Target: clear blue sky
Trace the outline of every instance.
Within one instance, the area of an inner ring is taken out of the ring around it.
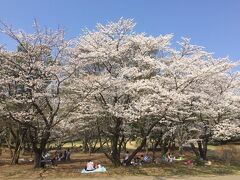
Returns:
[[[214,52],[216,57],[223,57],[228,56],[233,60],[240,60],[240,0],[1,0],[0,5],[0,19],[5,22],[12,25],[16,28],[22,29],[31,32],[33,20],[35,17],[39,22],[42,25],[54,28],[60,26],[66,29],[68,38],[78,36],[82,28],[87,27],[91,29],[95,27],[96,23],[105,23],[109,21],[117,21],[120,17],[129,18],[133,18],[137,24],[135,31],[140,32],[146,32],[147,34],[156,36],[160,34],[173,33],[175,36],[175,41],[182,37],[191,37],[192,43],[203,46],[210,52]],[[0,35],[0,43],[8,44],[8,47],[13,47],[12,42],[7,40],[4,36]]]

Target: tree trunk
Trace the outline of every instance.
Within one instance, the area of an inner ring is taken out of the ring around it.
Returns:
[[[206,160],[207,160],[207,149],[208,151],[207,147],[208,143],[208,139],[205,139],[203,143],[203,147],[204,155],[203,159]]]
[[[12,159],[11,164],[16,164],[20,163],[18,162],[20,154],[20,149],[15,151],[14,152]]]
[[[90,140],[88,142],[88,150],[89,156],[91,156],[92,150],[92,144]]]
[[[152,150],[152,160],[154,163],[155,159],[155,155],[156,149],[159,144],[161,140],[162,139],[158,138],[153,145]]]
[[[21,148],[20,142],[16,142],[14,150],[12,154],[11,164],[18,164],[19,156],[20,156]]]
[[[115,166],[117,166],[121,165],[120,154],[118,146],[119,138],[119,134],[115,134],[113,138],[112,139],[111,147],[112,151],[111,155],[112,157],[112,161]]]
[[[5,136],[5,140],[7,144],[10,154],[11,159],[13,156],[13,152],[11,142],[11,137],[10,139],[11,135],[9,135],[9,138],[6,138]]]
[[[121,131],[122,119],[120,118],[116,118],[115,121],[115,126],[112,133],[111,140],[111,159],[110,159],[114,165],[115,166],[120,166],[121,164],[120,155],[122,143],[121,139],[120,141],[121,135],[120,136]]]
[[[83,147],[83,152],[86,153],[89,151],[88,142],[88,138],[84,133]]]
[[[183,155],[183,148],[182,144],[181,145],[180,144],[178,148],[179,154],[179,155]]]
[[[42,152],[41,150],[38,150],[34,151],[34,168],[40,168],[43,166],[41,166]]]
[[[127,150],[127,142],[123,142],[123,144],[122,148],[123,152],[126,152]]]
[[[202,160],[207,160],[207,148],[208,140],[206,139],[201,140],[203,141],[198,141],[198,146],[200,158],[204,159]]]
[[[169,149],[169,144],[168,146],[169,142],[169,139],[166,138],[165,140],[161,142],[161,156],[165,155],[168,151]]]
[[[192,149],[196,156],[197,157],[198,157],[199,159],[200,155],[195,146],[193,143],[190,143]]]
[[[113,162],[114,166],[120,166],[121,164],[120,156],[117,154],[120,154],[116,151],[113,151],[111,155],[112,159],[112,164]]]
[[[34,168],[38,168],[43,167],[41,162],[43,152],[45,152],[47,143],[48,143],[48,140],[50,136],[50,132],[48,128],[43,135],[41,139],[38,139],[38,136],[37,131],[34,131],[34,135],[30,133],[32,132],[30,131],[29,130],[29,134],[32,141],[32,148],[34,152]]]

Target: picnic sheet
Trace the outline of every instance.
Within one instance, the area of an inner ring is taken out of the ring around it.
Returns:
[[[181,157],[174,159],[176,161],[182,161],[186,159],[182,157]]]
[[[86,171],[84,168],[81,172],[82,173],[91,173],[102,172],[106,172],[106,168],[105,167],[101,167],[99,168],[98,168],[94,170],[90,171]]]

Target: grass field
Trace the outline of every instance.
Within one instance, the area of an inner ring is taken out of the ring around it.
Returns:
[[[82,145],[82,142],[80,141],[74,141],[73,143],[69,142],[66,143],[62,146],[65,148],[71,148],[73,146],[78,147]],[[136,141],[131,141],[133,142],[128,142],[127,145],[127,149],[131,149],[129,150],[134,149],[137,147]],[[100,147],[100,145],[101,144],[97,143],[96,147]]]
[[[0,158],[0,179],[22,179],[31,178],[35,179],[40,178],[63,178],[61,179],[70,178],[79,178],[84,177],[93,178],[102,177],[100,178],[110,177],[133,176],[154,176],[169,177],[176,176],[180,177],[187,176],[204,176],[238,174],[240,174],[240,164],[226,164],[225,162],[218,159],[216,157],[221,154],[223,147],[220,147],[210,147],[209,155],[212,162],[212,166],[195,166],[191,167],[184,164],[184,162],[165,163],[153,164],[148,164],[141,166],[136,167],[132,166],[128,167],[117,167],[112,166],[108,159],[102,154],[98,153],[90,155],[79,152],[72,153],[71,160],[70,162],[61,163],[56,166],[50,166],[44,169],[33,169],[33,165],[28,163],[24,163],[17,165],[9,165],[9,153],[5,152]],[[96,163],[100,163],[104,165],[107,169],[107,173],[83,174],[79,173],[85,164],[88,159],[92,159]],[[185,153],[186,159],[193,159],[194,157],[192,153],[188,152]],[[156,157],[160,157],[160,152],[158,152]],[[29,158],[29,155],[25,155],[24,158]],[[235,147],[240,149],[239,145]]]

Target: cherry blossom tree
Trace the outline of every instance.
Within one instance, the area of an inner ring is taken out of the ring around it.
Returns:
[[[5,115],[13,122],[27,128],[28,133],[31,140],[33,150],[35,154],[34,165],[36,167],[40,167],[41,156],[45,148],[49,138],[55,126],[61,119],[59,116],[62,102],[61,97],[61,88],[63,83],[73,72],[71,68],[69,68],[68,63],[71,56],[71,42],[64,39],[64,31],[60,29],[56,31],[48,29],[41,29],[35,22],[34,27],[34,34],[29,34],[22,31],[15,31],[10,27],[2,23],[1,31],[18,44],[18,50],[16,51],[1,50],[0,55],[0,59],[1,63],[0,67],[1,71],[1,78],[0,82],[1,86],[1,94],[4,100],[1,103],[5,112]]]
[[[156,37],[147,36],[144,34],[137,34],[133,32],[134,22],[131,20],[120,19],[118,22],[105,25],[98,24],[95,31],[86,30],[80,38],[75,50],[76,56],[75,63],[81,66],[78,75],[79,77],[75,79],[82,88],[84,92],[92,92],[87,99],[87,101],[83,101],[81,107],[77,112],[79,119],[87,117],[89,121],[97,119],[107,126],[100,131],[111,139],[111,144],[110,153],[105,153],[112,161],[115,165],[120,164],[120,154],[125,133],[126,126],[137,127],[139,136],[141,140],[140,146],[130,155],[128,162],[145,146],[148,137],[154,128],[163,121],[167,121],[178,124],[191,124],[193,127],[198,125],[199,131],[205,131],[205,135],[202,134],[199,138],[204,141],[202,157],[206,159],[206,147],[208,140],[211,136],[207,133],[212,128],[207,128],[210,124],[214,125],[216,120],[220,120],[218,114],[225,114],[226,117],[230,109],[225,99],[229,97],[229,92],[237,86],[231,86],[232,78],[229,73],[234,65],[226,58],[215,59],[212,54],[204,51],[202,47],[190,44],[189,39],[184,38],[179,42],[180,48],[172,48],[170,42],[172,35],[168,35]],[[218,87],[223,83],[227,84],[226,87]],[[226,97],[222,91],[226,92]],[[217,100],[221,96],[221,100]],[[200,147],[202,144],[198,142]]]
[[[240,127],[239,122],[233,123],[231,122],[233,121],[226,120],[216,125],[213,129],[213,138],[212,136],[213,141],[218,142],[220,142],[222,144],[229,142],[235,141],[239,141],[240,137]]]
[[[98,24],[94,30],[85,29],[80,37],[71,41],[66,41],[62,30],[55,31],[43,30],[36,25],[34,34],[15,32],[7,26],[3,26],[2,31],[17,42],[18,50],[14,52],[0,48],[0,90],[1,94],[0,111],[13,122],[27,128],[35,154],[35,167],[40,166],[40,157],[48,142],[54,140],[70,140],[83,137],[86,145],[91,149],[98,141],[102,152],[116,165],[121,165],[121,153],[125,147],[127,141],[134,138],[139,140],[138,147],[132,151],[126,163],[129,164],[136,154],[143,149],[149,141],[155,142],[155,146],[161,145],[164,149],[164,153],[172,144],[177,143],[181,149],[183,142],[189,141],[196,155],[207,160],[207,144],[213,139],[221,139],[225,141],[238,137],[239,123],[239,74],[231,69],[238,64],[232,62],[227,58],[215,58],[212,54],[205,51],[203,47],[191,44],[189,39],[183,37],[176,46],[171,46],[172,34],[162,35],[156,37],[134,32],[135,23],[130,19],[121,19],[116,22],[111,22],[106,25]],[[232,124],[226,127],[226,123]]]

